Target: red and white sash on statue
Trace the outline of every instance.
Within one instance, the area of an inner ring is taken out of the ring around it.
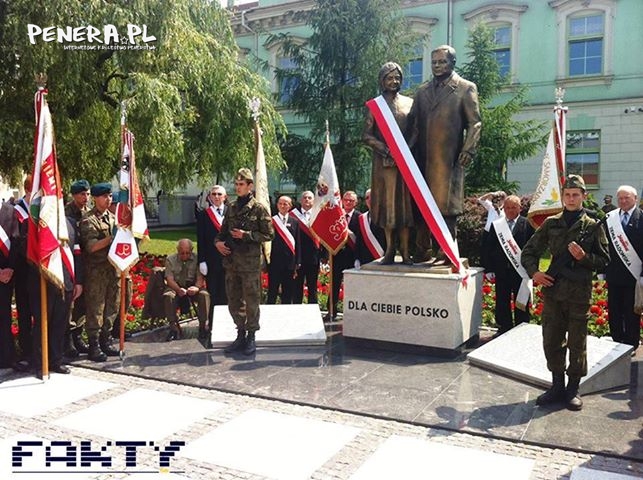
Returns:
[[[295,253],[295,240],[293,236],[284,223],[279,215],[275,215],[271,218],[276,231],[284,241],[294,255]]]
[[[224,218],[224,214],[219,214],[214,206],[211,206],[207,208],[206,212],[217,232],[219,232],[221,229],[222,222]],[[224,207],[219,207],[222,208]]]
[[[526,307],[533,294],[533,281],[530,277],[521,263],[521,250],[514,238],[505,217],[504,216],[497,219],[492,223],[499,243],[509,262],[522,279],[515,301],[516,307],[526,312]]]
[[[379,129],[382,134],[399,170],[429,229],[447,257],[461,276],[466,279],[467,274],[459,257],[459,252],[457,244],[450,233],[442,215],[415,160],[391,111],[382,95],[370,100],[366,104],[373,116]]]
[[[640,258],[629,240],[624,230],[620,220],[620,209],[615,209],[608,213],[606,222],[607,228],[607,234],[609,239],[612,244],[619,259],[625,266],[633,277],[638,281],[642,271],[642,262]]]
[[[0,252],[2,252],[6,258],[7,256],[8,258],[11,245],[11,241],[3,227],[0,224]]]
[[[298,209],[294,209],[289,212],[291,216],[299,222],[299,227],[301,231],[302,231],[313,241],[316,248],[320,247],[319,239],[310,229],[307,221],[305,217],[302,212],[301,213]]]
[[[373,258],[377,259],[384,256],[384,250],[377,239],[372,231],[370,224],[369,217],[370,217],[369,212],[365,212],[360,215],[359,218],[360,231],[365,244]]]

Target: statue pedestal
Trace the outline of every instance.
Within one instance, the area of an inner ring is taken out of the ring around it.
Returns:
[[[468,268],[469,275],[465,286],[457,275],[419,265],[407,266],[400,264],[383,267],[371,263],[359,270],[353,269],[344,271],[344,317],[343,334],[345,338],[374,341],[375,346],[380,343],[387,347],[417,347],[410,350],[447,354],[456,354],[467,341],[477,336],[481,322],[482,286],[483,268]]]

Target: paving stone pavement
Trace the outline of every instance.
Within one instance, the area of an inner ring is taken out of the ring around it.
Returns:
[[[159,392],[212,402],[212,411],[179,427],[170,435],[155,440],[162,444],[175,440],[185,441],[187,449],[199,439],[246,415],[252,414],[261,419],[276,414],[306,425],[325,425],[344,429],[350,439],[338,447],[335,453],[322,460],[309,475],[296,477],[288,474],[288,461],[297,462],[285,452],[286,463],[271,471],[282,472],[270,477],[256,473],[264,468],[256,463],[259,451],[240,452],[247,458],[247,468],[237,469],[179,454],[172,459],[169,471],[157,474],[152,472],[158,469],[157,454],[151,448],[138,448],[137,467],[92,474],[85,478],[108,480],[126,478],[187,478],[196,480],[233,479],[255,480],[269,478],[351,479],[385,442],[395,438],[421,439],[435,444],[533,460],[529,479],[569,479],[575,466],[627,475],[633,478],[643,478],[643,463],[614,456],[547,447],[516,441],[510,441],[379,418],[240,394],[228,393],[209,388],[203,388],[72,366],[72,380],[79,382],[86,380],[105,382],[110,387],[36,415],[26,416],[8,412],[1,401],[18,375],[0,370],[0,431],[0,437],[4,442],[0,460],[6,463],[12,452],[8,446],[18,436],[50,440],[67,440],[75,444],[87,439],[101,445],[111,440],[63,426],[72,416],[129,392],[142,389],[148,392]],[[130,405],[144,416],[152,412],[157,422],[168,422],[179,413],[176,409],[166,410],[159,404]],[[246,441],[262,429],[260,420],[245,431],[236,432],[239,437],[229,441]],[[47,474],[44,478],[82,478],[77,476]],[[16,473],[7,477],[0,471],[2,478],[32,478],[27,475]],[[429,471],[417,472],[416,478],[434,478]],[[24,401],[54,401],[37,395]],[[459,465],[455,462],[451,478],[458,479]],[[284,442],[278,430],[271,433],[276,442]],[[97,418],[96,422],[115,421],[117,413],[110,418]],[[496,478],[481,471],[479,478]],[[137,440],[150,440],[143,431]],[[133,475],[142,468],[151,473]],[[54,373],[50,382],[59,381]],[[24,389],[29,387],[18,386],[11,388]],[[466,453],[461,460],[466,463]]]

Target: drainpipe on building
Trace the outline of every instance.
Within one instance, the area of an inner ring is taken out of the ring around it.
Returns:
[[[453,0],[447,0],[447,45],[453,46]]]
[[[258,48],[259,34],[247,25],[245,15],[249,12],[250,12],[255,9],[250,9],[246,10],[242,10],[241,13],[241,25],[247,30],[254,35],[254,50],[255,58],[258,58]]]

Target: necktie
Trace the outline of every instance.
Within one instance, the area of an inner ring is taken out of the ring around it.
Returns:
[[[221,215],[222,212],[220,207],[219,206],[216,210],[218,215]]]
[[[515,220],[508,220],[508,223],[507,221],[510,231],[513,231],[514,226],[515,222]]]
[[[348,224],[350,220],[350,214],[346,213],[345,215],[346,223]]]
[[[626,227],[628,223],[629,218],[629,214],[628,212],[624,212],[622,216],[622,220],[621,222],[623,227]]]
[[[287,218],[288,217],[284,216],[282,218],[283,223],[286,224],[287,222]]]

